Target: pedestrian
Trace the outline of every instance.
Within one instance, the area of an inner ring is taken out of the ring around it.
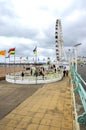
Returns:
[[[45,70],[44,67],[42,68],[44,73]]]
[[[66,76],[68,76],[68,70],[66,70]]]
[[[22,80],[23,80],[24,74],[24,72],[21,73]]]
[[[38,71],[36,69],[34,74],[37,78],[38,76]]]
[[[55,72],[56,74],[56,66],[54,70]]]
[[[32,68],[30,72],[31,74],[32,77],[33,72]]]
[[[66,75],[66,71],[64,67],[63,73],[63,77],[67,76]]]

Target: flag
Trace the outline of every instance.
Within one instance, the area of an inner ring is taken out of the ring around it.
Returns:
[[[0,50],[0,55],[4,56],[6,54],[6,50]]]
[[[10,55],[14,55],[15,53],[15,51],[10,51],[9,53]]]
[[[22,56],[20,56],[20,59],[22,59]]]
[[[38,62],[40,60],[38,57]]]
[[[43,58],[43,61],[45,61],[45,58]]]
[[[14,55],[15,53],[15,48],[10,48],[8,51],[8,52],[10,55]]]
[[[34,58],[31,60],[34,61]]]
[[[35,49],[33,51],[34,54],[37,54],[37,47],[35,47]]]
[[[28,61],[28,56],[26,58]]]

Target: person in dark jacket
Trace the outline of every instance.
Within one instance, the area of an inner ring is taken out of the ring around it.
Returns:
[[[63,73],[63,77],[67,76],[66,75],[66,69],[64,67]]]
[[[23,80],[24,74],[24,72],[21,73],[22,80]]]

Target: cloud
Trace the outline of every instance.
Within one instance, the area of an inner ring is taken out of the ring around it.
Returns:
[[[22,54],[22,55],[26,56],[33,57],[33,55],[32,51],[35,46],[37,46],[39,55],[37,56],[51,57],[49,56],[55,57],[55,25],[56,19],[60,18],[62,23],[63,44],[64,47],[68,47],[72,48],[73,45],[77,43],[82,43],[81,47],[79,47],[79,54],[83,56],[83,55],[86,56],[86,52],[84,48],[86,47],[85,43],[86,39],[86,27],[86,9],[85,4],[86,6],[86,1],[78,0],[59,0],[50,0],[52,1],[46,0],[35,0],[37,1],[33,0],[32,1],[28,0],[10,0],[12,1],[6,0],[0,0],[0,45],[0,49],[4,48],[7,49],[10,47],[16,47],[16,54],[17,56]]]

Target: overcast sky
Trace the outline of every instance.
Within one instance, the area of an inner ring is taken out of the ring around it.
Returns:
[[[33,57],[33,49],[34,49],[36,45],[38,49],[38,57],[51,57],[55,56],[55,31],[55,27],[56,19],[60,19],[62,24],[63,44],[64,48],[69,48],[71,49],[74,45],[78,43],[82,43],[82,45],[78,47],[78,55],[85,56],[86,56],[86,0],[0,0],[0,50],[5,49],[7,50],[12,47],[16,47],[16,56],[20,56],[20,55],[24,56]]]

